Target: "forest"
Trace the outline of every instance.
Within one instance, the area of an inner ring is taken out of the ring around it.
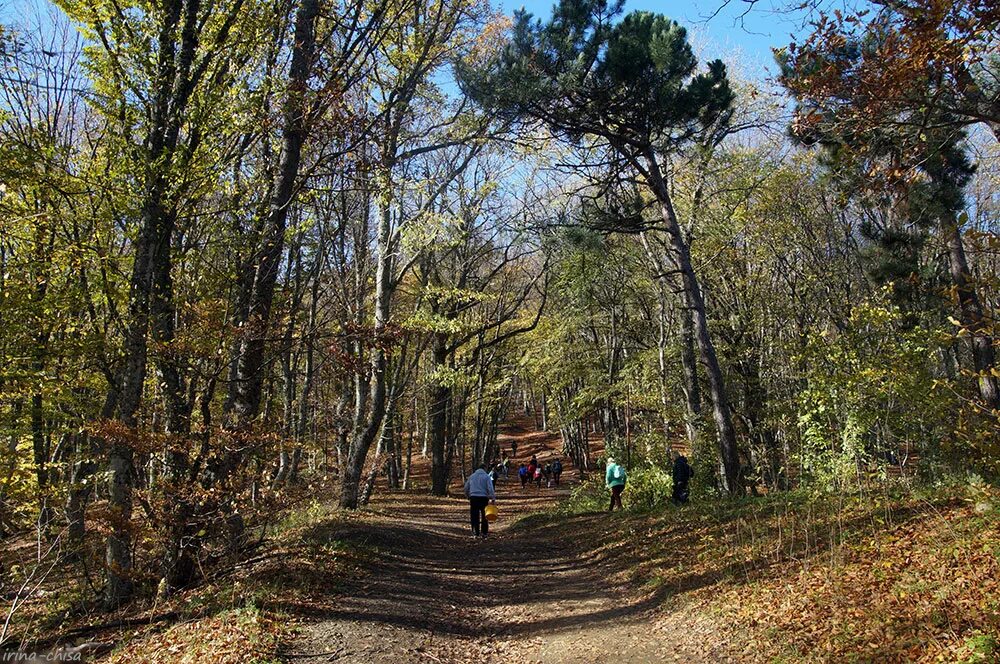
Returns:
[[[675,16],[685,8],[626,0],[559,0],[514,11],[477,0],[14,0],[0,7],[0,654],[123,662],[441,661],[993,661],[1000,653],[1000,369],[997,362],[1000,267],[1000,5],[994,0],[724,1],[702,8],[735,33],[754,11],[793,18],[798,30],[770,52],[767,72]],[[463,484],[495,466],[499,518],[489,541],[470,541]],[[519,463],[565,463],[563,482],[516,483]],[[606,514],[612,457],[628,472],[622,513]],[[690,504],[678,507],[674,453],[691,462]]]

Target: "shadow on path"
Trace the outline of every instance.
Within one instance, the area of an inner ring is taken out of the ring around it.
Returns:
[[[496,485],[501,518],[484,542],[471,537],[466,500],[389,493],[379,500],[379,513],[393,516],[374,525],[362,521],[337,527],[336,539],[376,549],[376,561],[367,574],[347,581],[322,607],[288,606],[284,610],[306,622],[295,648],[294,661],[428,661],[461,661],[470,656],[478,661],[509,658],[524,643],[549,643],[568,633],[577,638],[585,630],[604,642],[603,629],[637,625],[663,599],[654,593],[637,599],[628,588],[611,586],[608,578],[617,565],[613,554],[591,554],[575,534],[586,521],[611,518],[606,514],[580,516],[542,526],[509,528],[517,518],[547,508],[570,492],[572,471],[567,468],[561,488],[521,487],[515,477]],[[523,430],[516,433],[530,439],[519,446],[519,455],[554,453],[559,438],[543,434],[523,434]],[[547,661],[578,661],[571,658],[542,657]],[[322,529],[315,536],[326,536]]]

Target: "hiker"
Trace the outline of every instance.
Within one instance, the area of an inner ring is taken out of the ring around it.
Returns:
[[[470,518],[472,530],[475,538],[486,538],[488,534],[488,521],[485,514],[485,509],[490,502],[495,502],[495,491],[490,476],[486,471],[487,465],[483,464],[473,473],[468,477],[464,486],[464,492],[470,503]]]
[[[537,488],[540,488],[543,474],[541,466],[535,466],[534,474],[534,478]]]
[[[552,464],[547,462],[543,468],[543,475],[546,481],[547,488],[552,486]]]
[[[518,475],[520,479],[522,489],[525,487],[528,480],[528,468],[524,463],[520,463],[518,470]]]
[[[517,455],[517,450],[518,444],[516,440],[511,442],[511,458],[515,458]]]
[[[687,503],[689,499],[689,481],[694,475],[694,470],[689,464],[687,458],[675,450],[671,450],[671,454],[673,461],[673,472],[672,470],[673,484],[672,501],[675,505],[679,506]]]
[[[501,469],[502,475],[505,481],[509,478],[509,461],[508,457],[504,456],[503,455],[501,463]]]
[[[609,512],[613,512],[616,505],[619,509],[623,509],[621,497],[625,487],[627,475],[624,467],[616,463],[614,459],[610,457],[607,459],[606,474],[606,485],[611,491],[611,496]]]
[[[495,492],[496,481],[499,474],[498,467],[492,467],[488,474],[493,488]],[[486,467],[485,463],[483,467]]]
[[[555,486],[559,486],[560,482],[560,478],[562,471],[562,466],[561,459],[557,457],[553,463],[552,468],[553,478]]]

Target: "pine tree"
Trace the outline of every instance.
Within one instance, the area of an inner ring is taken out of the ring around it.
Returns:
[[[484,106],[513,120],[545,125],[550,131],[574,143],[605,151],[618,169],[637,172],[656,201],[670,248],[668,263],[681,280],[685,302],[694,319],[695,337],[707,372],[727,489],[734,494],[742,492],[741,467],[724,379],[709,330],[704,295],[691,263],[689,245],[677,217],[666,172],[661,167],[664,156],[681,148],[706,126],[727,122],[734,97],[722,61],[711,61],[704,73],[696,73],[698,64],[681,26],[662,15],[643,11],[632,12],[616,21],[622,10],[622,0],[561,0],[548,22],[534,21],[526,11],[517,12],[511,40],[498,56],[486,62],[466,63],[458,68],[463,87]]]

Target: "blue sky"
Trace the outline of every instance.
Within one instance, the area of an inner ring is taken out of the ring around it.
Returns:
[[[625,11],[644,10],[662,13],[688,28],[695,37],[695,41],[704,40],[705,55],[712,58],[719,57],[729,64],[741,67],[746,77],[759,80],[773,74],[775,70],[771,48],[785,46],[792,40],[790,34],[803,33],[802,12],[790,12],[784,8],[795,3],[778,0],[758,0],[752,4],[742,0],[700,0],[626,0]],[[500,0],[500,6],[507,14],[523,7],[538,18],[548,18],[555,0]]]
[[[626,0],[625,11],[645,10],[663,13],[688,28],[696,45],[701,44],[705,58],[721,58],[732,68],[740,70],[743,77],[760,81],[772,75],[775,69],[770,48],[785,46],[791,41],[790,35],[803,33],[803,12],[791,12],[786,8],[794,3],[789,0],[757,0],[751,3],[744,0]],[[0,0],[0,21],[16,21],[26,15],[45,16],[52,6],[45,0]],[[537,17],[545,19],[550,15],[554,0],[494,0],[506,14],[523,7]]]

